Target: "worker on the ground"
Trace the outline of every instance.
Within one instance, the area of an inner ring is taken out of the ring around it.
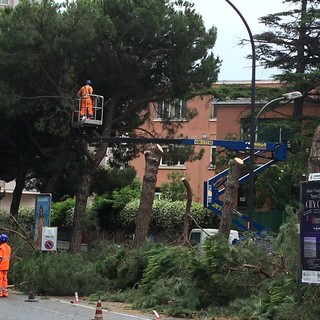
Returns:
[[[91,119],[93,119],[93,100],[91,95],[93,94],[93,89],[91,85],[92,84],[91,80],[87,80],[85,85],[78,91],[77,95],[81,97],[81,105],[80,114],[81,118],[83,117],[87,117]]]
[[[0,298],[3,297],[8,297],[8,272],[10,265],[11,248],[8,244],[8,236],[4,234],[1,234],[0,237]]]

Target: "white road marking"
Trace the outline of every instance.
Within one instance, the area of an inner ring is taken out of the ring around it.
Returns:
[[[143,318],[138,316],[130,315],[123,313],[116,312],[105,310],[102,307],[102,311],[112,313],[118,315],[129,317],[137,319],[146,320],[151,320],[148,318]],[[97,307],[93,307],[85,305],[77,304],[73,304],[73,306],[85,308],[93,310],[97,309],[95,308]],[[58,302],[66,304],[70,304],[70,302],[65,301],[57,299],[50,299]]]
[[[67,315],[64,313],[63,313],[57,311],[51,310],[47,308],[45,308],[34,306],[35,309],[39,309],[47,312],[51,312],[52,313],[61,315],[66,316],[72,318],[73,318],[73,314],[72,316]]]

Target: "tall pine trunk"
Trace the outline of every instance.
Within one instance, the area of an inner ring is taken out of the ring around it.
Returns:
[[[309,157],[308,162],[308,177],[310,173],[320,173],[320,127],[319,125],[316,129],[314,134],[312,143]]]
[[[183,222],[183,234],[182,238],[183,243],[187,243],[189,234],[189,228],[191,211],[192,199],[192,191],[189,183],[185,177],[184,176],[181,180],[184,185],[186,189],[187,195],[187,199],[185,212]]]
[[[73,227],[72,231],[69,251],[73,253],[79,252],[81,249],[81,241],[83,229],[82,226],[82,220],[85,216],[86,208],[91,186],[93,173],[97,169],[100,164],[102,160],[106,155],[107,147],[107,142],[101,142],[94,155],[89,151],[87,143],[83,140],[82,148],[87,160],[86,166],[81,176],[81,180],[78,191],[76,196],[75,209],[73,221]],[[116,99],[108,100],[108,104],[104,106],[106,112],[104,114],[104,125],[102,130],[102,140],[109,137],[110,135],[113,116],[113,111],[116,104]],[[95,131],[88,128],[87,135],[95,135]]]
[[[229,173],[225,185],[224,201],[223,202],[222,213],[220,223],[219,230],[228,240],[230,232],[232,223],[232,214],[237,193],[238,187],[238,180],[241,174],[242,169],[243,165],[243,161],[239,158],[235,158],[230,160],[230,164]]]
[[[160,145],[150,145],[145,152],[145,173],[143,179],[140,202],[137,216],[135,222],[136,222],[135,235],[134,239],[133,246],[136,247],[140,246],[146,239],[148,234],[151,217],[152,208],[154,197],[155,190],[157,179],[157,175],[160,162],[163,151]]]
[[[82,221],[84,217],[85,212],[90,189],[92,180],[92,171],[87,168],[83,174],[82,177],[78,192],[76,196],[76,200],[73,221],[73,225],[71,238],[69,251],[72,253],[78,252],[81,250],[82,228]]]
[[[88,160],[85,168],[81,176],[81,179],[76,197],[75,207],[73,220],[73,224],[71,238],[69,252],[74,253],[81,251],[81,241],[83,229],[82,226],[82,221],[85,217],[85,214],[88,198],[89,197],[93,174],[101,162],[106,153],[107,146],[106,143],[101,143],[94,156],[90,156],[89,152],[87,152],[87,156]]]

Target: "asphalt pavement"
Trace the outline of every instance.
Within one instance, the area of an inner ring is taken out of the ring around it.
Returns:
[[[97,319],[112,320],[150,320],[155,318],[150,314],[150,317],[141,315],[132,315],[120,312],[114,312],[106,310],[102,301],[101,306],[96,303],[83,300],[77,301],[69,297],[56,298],[50,297],[51,298],[25,295],[18,292],[10,291],[8,298],[0,298],[0,320],[93,320]]]

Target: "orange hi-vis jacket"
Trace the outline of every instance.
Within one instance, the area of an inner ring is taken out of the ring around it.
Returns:
[[[0,271],[5,271],[9,270],[10,262],[11,251],[11,247],[6,243],[2,243],[0,246]]]
[[[86,85],[82,87],[81,87],[77,94],[78,95],[82,97],[82,99],[85,99],[90,98],[89,94],[93,94],[93,89],[90,85]]]

